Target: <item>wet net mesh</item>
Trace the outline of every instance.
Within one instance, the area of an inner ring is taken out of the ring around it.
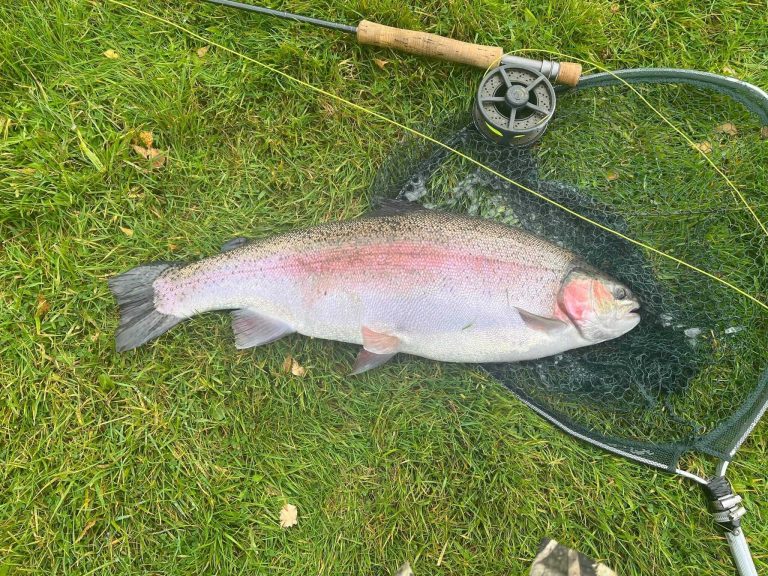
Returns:
[[[617,453],[672,471],[678,468],[681,455],[693,451],[729,461],[768,405],[768,310],[721,283],[607,232],[557,207],[434,144],[409,137],[381,168],[372,186],[372,199],[400,197],[434,208],[496,219],[529,230],[573,251],[631,287],[642,303],[640,326],[616,340],[538,360],[482,367],[533,409],[568,432]],[[768,302],[768,237],[722,176],[703,158],[700,149],[728,176],[763,222],[768,222],[768,141],[761,140],[761,122],[727,97],[689,86],[636,86],[639,93],[694,141],[692,147],[626,87],[597,88],[561,95],[554,120],[539,144],[523,149],[501,147],[484,139],[463,115],[445,129],[433,131],[437,139],[569,209],[729,281],[762,302]]]

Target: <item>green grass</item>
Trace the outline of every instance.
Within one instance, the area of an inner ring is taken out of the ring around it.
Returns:
[[[197,317],[144,349],[122,355],[114,353],[115,307],[104,279],[144,261],[193,258],[213,253],[231,236],[267,234],[331,219],[351,218],[366,208],[365,192],[377,168],[403,135],[396,129],[212,47],[202,59],[195,53],[203,44],[166,25],[103,0],[39,1],[0,5],[0,459],[0,574],[390,574],[407,559],[418,574],[525,574],[541,538],[551,537],[609,563],[625,574],[723,574],[731,571],[727,548],[704,511],[702,495],[692,483],[604,454],[551,428],[489,379],[469,369],[410,358],[355,379],[344,376],[356,351],[349,346],[293,336],[263,348],[237,352],[224,316]],[[345,4],[297,0],[279,7],[348,23],[366,18],[502,46],[556,49],[615,68],[672,65],[733,74],[767,87],[768,20],[764,3],[741,1],[691,5],[688,1],[619,3],[573,0],[549,3],[403,3],[386,0]],[[480,72],[356,45],[345,36],[187,1],[129,2],[404,123],[423,127],[467,108]],[[742,448],[729,475],[750,509],[745,521],[759,571],[768,571],[768,435],[762,423]],[[169,161],[154,171],[130,149],[141,130],[150,130]],[[286,501],[299,507],[299,526],[279,529],[278,512]],[[282,373],[283,359],[290,353],[308,370],[303,379]],[[389,60],[381,70],[373,58]]]

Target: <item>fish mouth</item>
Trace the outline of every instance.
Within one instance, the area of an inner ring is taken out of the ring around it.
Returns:
[[[634,308],[629,311],[629,314],[639,316],[640,308],[639,306]]]

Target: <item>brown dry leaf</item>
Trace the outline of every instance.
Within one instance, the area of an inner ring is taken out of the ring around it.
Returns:
[[[210,46],[204,46],[198,49],[197,49],[196,53],[199,58],[204,58],[208,52],[210,48]]]
[[[290,504],[285,504],[281,509],[279,518],[280,522],[280,527],[285,529],[294,526],[298,523],[297,514],[297,506]]]
[[[305,368],[298,363],[298,362],[294,360],[292,364],[291,371],[291,373],[295,376],[301,377],[305,376],[306,372]]]
[[[47,313],[50,309],[50,305],[42,293],[37,296],[37,304],[35,314],[35,318],[43,318]]]
[[[178,249],[178,245],[173,243],[169,243],[168,245],[168,249],[171,251],[174,251]]]
[[[606,174],[606,179],[609,181],[613,181],[618,180],[619,176],[618,172],[612,171],[611,171]]]
[[[615,3],[610,6],[610,12],[613,14],[617,14],[620,10],[620,8],[619,4]]]
[[[376,66],[383,70],[388,63],[390,62],[382,59],[374,59],[374,64],[375,62]]]
[[[283,372],[289,372],[295,376],[303,377],[306,373],[305,368],[300,365],[293,357],[287,356],[284,361],[283,366]]]
[[[105,51],[104,50],[103,54],[106,58],[111,59],[118,59],[120,54],[116,51],[112,49],[109,49]]]
[[[712,152],[712,148],[711,143],[707,141],[705,141],[698,143],[694,144],[694,147],[698,150],[705,154],[708,154]]]
[[[150,149],[137,145],[132,145],[133,150],[138,154],[146,159],[150,158]]]
[[[152,155],[150,166],[153,168],[158,168],[164,165],[166,160],[166,156],[158,151],[153,149],[153,151],[156,153]]]
[[[138,138],[146,147],[151,148],[154,141],[153,135],[151,131],[140,131]]]
[[[166,160],[165,155],[157,149],[150,147],[144,147],[136,145],[131,146],[135,152],[150,161],[150,166],[153,168],[157,168],[163,166]]]
[[[126,227],[122,227],[121,225],[120,229],[126,236],[130,238],[133,237],[134,233],[135,232],[131,229]]]
[[[725,123],[714,128],[715,132],[729,135],[730,136],[735,136],[738,134],[738,130],[734,124],[729,122],[730,123]]]

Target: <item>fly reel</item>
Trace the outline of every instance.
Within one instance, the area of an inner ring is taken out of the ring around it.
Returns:
[[[532,144],[542,136],[555,111],[556,98],[554,88],[545,75],[532,69],[513,65],[503,65],[489,71],[481,81],[473,107],[473,120],[478,131],[491,141],[501,145],[520,146]]]

